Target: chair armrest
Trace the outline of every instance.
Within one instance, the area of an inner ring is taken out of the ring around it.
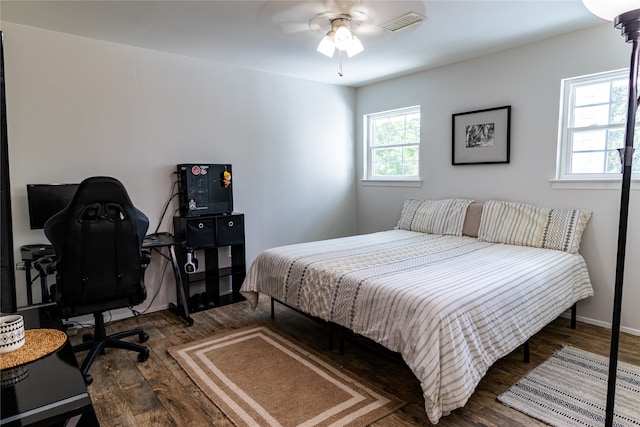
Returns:
[[[151,260],[151,251],[148,249],[142,249],[141,252],[141,265],[145,268],[150,264]]]
[[[43,256],[33,261],[33,265],[36,270],[42,275],[46,275],[53,274],[56,270],[56,265],[57,265],[56,261],[53,257],[47,256]]]

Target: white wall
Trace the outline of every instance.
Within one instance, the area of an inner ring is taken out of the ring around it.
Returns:
[[[114,175],[124,182],[137,206],[149,216],[153,231],[169,194],[175,165],[182,162],[233,163],[235,209],[246,214],[248,262],[264,249],[283,244],[393,228],[406,195],[429,198],[452,197],[517,200],[542,206],[586,208],[594,213],[583,239],[582,252],[587,260],[596,296],[579,304],[578,316],[593,323],[608,324],[611,319],[620,190],[559,190],[550,186],[555,170],[560,84],[562,78],[628,67],[630,48],[609,24],[488,56],[354,90],[228,67],[223,65],[3,22],[7,85],[9,142],[15,246],[46,241],[42,232],[27,229],[26,183],[77,182],[89,175]],[[423,105],[422,187],[353,186],[362,173],[361,114],[418,104]],[[511,164],[451,166],[451,114],[504,105],[512,105]],[[640,211],[639,190],[632,191],[622,325],[628,330],[640,332],[640,311],[633,308],[640,295],[640,224],[633,218]],[[173,280],[167,276],[152,309],[161,308],[174,299]],[[155,260],[147,276],[151,296],[158,288],[160,263]],[[19,305],[26,303],[22,272],[17,272]],[[160,230],[170,229],[166,220]]]
[[[278,245],[354,234],[355,228],[354,90],[240,69],[214,63],[3,22],[9,147],[15,247],[47,241],[42,231],[29,230],[25,185],[29,183],[76,182],[93,175],[110,175],[122,180],[136,206],[150,218],[150,231],[154,231],[171,190],[176,163],[232,163],[235,210],[245,214],[247,261],[251,262],[260,251]],[[164,307],[176,297],[170,268],[152,310]],[[146,276],[150,296],[159,289],[161,259],[156,256]],[[27,304],[23,272],[17,271],[18,305]],[[170,231],[171,220],[167,217],[159,231]],[[141,308],[152,302],[150,297]],[[178,206],[174,203],[168,215]]]
[[[553,189],[550,181],[555,175],[559,109],[560,81],[564,78],[629,67],[631,47],[609,23],[594,28],[472,60],[360,88],[356,92],[356,110],[359,118],[364,114],[418,104],[422,106],[421,188],[358,186],[357,195],[358,231],[362,233],[392,228],[397,222],[405,196],[428,198],[466,197],[481,201],[492,199],[520,201],[546,207],[590,209],[594,212],[583,238],[581,252],[587,261],[596,296],[578,304],[578,315],[584,320],[603,325],[611,323],[620,193],[619,186],[609,190],[583,190]],[[498,165],[451,165],[451,114],[504,105],[512,105],[511,163]],[[640,255],[640,191],[634,190],[631,195],[631,219],[629,224],[622,324],[626,331],[640,333],[640,311],[635,307],[640,298]],[[358,178],[362,177],[362,125],[357,126],[358,155]]]

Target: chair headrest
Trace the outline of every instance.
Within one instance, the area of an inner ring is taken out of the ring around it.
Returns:
[[[81,182],[72,199],[67,207],[51,218],[45,224],[45,234],[55,247],[64,238],[70,227],[86,222],[95,222],[105,218],[110,221],[123,220],[132,220],[141,240],[148,229],[148,218],[134,206],[123,184],[116,178],[101,176],[87,178]],[[59,253],[60,248],[56,247],[56,252]]]
[[[119,180],[111,177],[98,176],[87,178],[81,182],[69,205],[83,205],[89,203],[101,203],[118,202],[133,205],[124,186]]]

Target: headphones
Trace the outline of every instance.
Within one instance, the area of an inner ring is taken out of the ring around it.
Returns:
[[[196,258],[195,257],[193,253],[193,249],[191,249],[187,251],[187,259],[185,264],[184,267],[185,272],[189,274],[196,272],[198,268],[198,259]]]

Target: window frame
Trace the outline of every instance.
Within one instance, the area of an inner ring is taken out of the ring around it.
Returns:
[[[562,79],[561,84],[560,112],[558,138],[557,159],[555,182],[619,181],[621,174],[603,172],[597,173],[578,173],[570,172],[572,156],[574,152],[571,136],[577,128],[582,132],[597,131],[622,130],[624,134],[626,123],[626,112],[625,120],[620,123],[587,126],[578,128],[573,127],[574,112],[577,107],[575,103],[576,90],[582,86],[594,85],[600,83],[612,83],[618,80],[628,81],[629,68],[615,70],[576,77]],[[631,177],[635,180],[640,179],[640,174],[634,173]],[[636,117],[636,130],[640,124]],[[606,105],[613,105],[610,98]]]
[[[412,105],[414,106],[405,107],[372,113],[363,115],[363,182],[374,183],[385,183],[391,185],[401,185],[421,182],[420,158],[422,141],[422,118],[420,105]],[[388,147],[416,147],[418,151],[418,171],[417,175],[402,175],[384,176],[372,175],[374,158],[373,154],[373,150],[380,147],[371,144],[374,133],[373,128],[374,120],[387,117],[391,117],[401,115],[407,116],[416,113],[420,115],[420,135],[418,143],[409,143],[397,144]]]

